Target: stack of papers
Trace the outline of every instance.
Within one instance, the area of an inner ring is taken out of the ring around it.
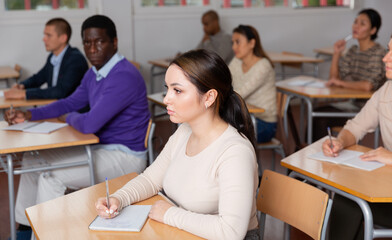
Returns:
[[[330,162],[338,164],[341,164],[368,171],[371,171],[381,167],[385,165],[385,164],[375,161],[364,161],[359,158],[359,156],[363,154],[363,152],[354,151],[350,150],[342,150],[337,157],[328,157],[323,154],[323,152],[318,152],[314,154],[308,156],[309,158],[317,160]]]
[[[27,121],[22,123],[11,125],[5,128],[2,129],[5,130],[11,130],[27,132],[32,133],[49,133],[69,125],[67,123],[63,123],[45,122],[29,122]]]
[[[136,232],[140,232],[146,221],[152,205],[131,205],[126,207],[121,211],[119,215],[113,218],[107,219],[97,216],[89,226],[89,229],[93,230],[110,231],[123,231]]]
[[[319,88],[325,88],[325,83],[317,80],[311,79],[298,79],[291,81],[287,83],[290,86],[297,86]]]

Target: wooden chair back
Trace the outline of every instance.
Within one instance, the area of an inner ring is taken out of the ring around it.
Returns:
[[[328,194],[312,186],[305,183],[281,174],[265,169],[257,198],[257,208],[262,214],[267,214],[284,222],[304,232],[314,239],[321,239],[324,222],[325,216],[329,217],[329,212],[327,212],[329,199]]]
[[[155,123],[150,118],[148,125],[144,142],[144,145],[148,152],[148,165],[151,165],[154,160],[154,154],[153,141],[153,137],[155,130]]]
[[[131,60],[128,61],[131,63],[140,71],[141,67],[141,64],[135,61]]]

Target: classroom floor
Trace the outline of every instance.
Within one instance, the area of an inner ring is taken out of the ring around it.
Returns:
[[[4,173],[0,173],[0,212],[2,213],[0,216],[0,240],[4,240],[8,238],[10,233],[9,229],[8,186],[7,175]],[[159,152],[175,127],[170,122],[167,118],[162,118],[156,121],[156,127],[154,145],[157,151]],[[265,240],[279,240],[283,239],[283,223],[278,220],[271,218],[267,216],[265,231]],[[261,159],[261,164],[264,169],[271,169],[270,162],[272,151],[270,150],[260,150],[258,153],[258,159]],[[291,233],[291,240],[306,240],[311,239],[310,237],[298,230],[292,228]],[[285,169],[280,164],[281,157],[276,154],[275,168],[277,172],[285,173]],[[365,137],[361,144],[366,146],[373,147],[373,135],[371,134]],[[294,141],[290,138],[283,142],[282,134],[278,129],[277,138],[284,143],[290,143]],[[285,144],[286,154],[287,155],[291,154],[294,150],[294,146]],[[298,107],[294,106],[293,110],[294,118],[298,120]],[[15,191],[16,193],[19,180],[19,176],[15,176]]]

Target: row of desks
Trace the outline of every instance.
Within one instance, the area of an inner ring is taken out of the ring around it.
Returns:
[[[105,196],[105,186],[103,182],[97,185],[76,192],[26,209],[26,213],[36,235],[41,239],[121,239],[201,239],[189,233],[149,219],[140,233],[111,232],[103,231],[92,231],[87,228],[96,215],[94,204],[97,198]],[[326,139],[322,139],[317,142],[297,152],[282,160],[281,165],[292,170],[291,176],[308,180],[310,182],[352,199],[360,205],[365,217],[365,239],[372,239],[378,237],[392,236],[392,230],[382,229],[373,229],[373,220],[371,210],[367,202],[392,202],[392,166],[386,166],[369,172],[342,165],[319,161],[308,158],[310,154],[321,151],[321,143]],[[136,176],[135,172],[110,181],[110,189],[117,189]],[[136,204],[149,205],[162,198],[158,195]],[[348,149],[365,152],[370,149],[356,145]]]

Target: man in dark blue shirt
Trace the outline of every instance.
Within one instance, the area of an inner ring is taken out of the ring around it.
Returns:
[[[76,48],[71,47],[68,43],[72,33],[70,25],[65,19],[59,18],[55,18],[48,21],[45,26],[43,40],[46,50],[52,53],[47,58],[45,66],[37,73],[19,84],[15,84],[10,90],[4,92],[5,99],[60,99],[69,96],[79,85],[81,80],[88,68],[88,65],[82,53]],[[39,88],[45,83],[47,83],[47,88],[43,89]]]

